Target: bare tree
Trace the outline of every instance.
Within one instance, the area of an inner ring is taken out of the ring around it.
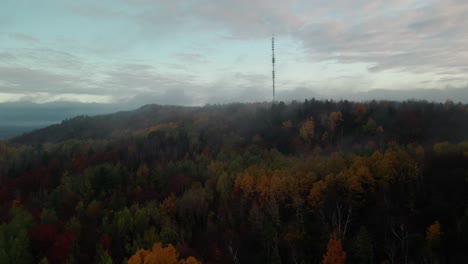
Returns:
[[[341,204],[338,204],[337,202],[335,211],[332,216],[332,225],[334,226],[338,236],[343,240],[344,240],[346,233],[349,222],[350,223],[351,220],[352,208],[350,204],[348,207],[347,213],[344,208]]]

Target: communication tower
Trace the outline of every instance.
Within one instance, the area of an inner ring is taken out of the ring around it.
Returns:
[[[275,101],[275,61],[274,44],[274,37],[272,37],[272,83],[273,99],[273,104]]]

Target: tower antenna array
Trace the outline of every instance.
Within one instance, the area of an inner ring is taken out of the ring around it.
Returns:
[[[272,80],[273,96],[273,104],[275,101],[275,61],[274,44],[274,35],[272,38]]]

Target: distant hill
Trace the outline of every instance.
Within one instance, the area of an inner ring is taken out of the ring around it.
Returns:
[[[91,104],[68,102],[57,102],[41,104],[26,102],[15,102],[13,103],[0,103],[0,139],[9,138],[13,136],[17,136],[22,133],[31,131],[35,129],[42,128],[52,124],[59,123],[63,120],[80,115],[92,115],[115,112],[119,110],[129,109],[123,106],[107,104]]]
[[[103,139],[111,137],[114,133],[125,134],[139,129],[143,129],[154,124],[176,119],[181,115],[186,115],[190,111],[198,109],[199,108],[168,106],[148,105],[136,110],[119,112],[110,114],[90,116],[85,115],[81,115],[64,120],[60,123],[36,130],[14,138],[13,141],[34,143],[43,142],[58,142],[73,138],[84,139]]]
[[[249,137],[253,134],[268,135],[282,130],[283,122],[289,121],[297,127],[306,117],[313,117],[317,126],[327,126],[323,118],[324,113],[335,111],[341,111],[344,121],[341,125],[345,135],[340,141],[346,142],[355,140],[356,134],[362,134],[365,125],[370,122],[383,127],[387,139],[394,138],[404,142],[416,139],[421,142],[425,140],[437,141],[446,140],[460,140],[465,138],[468,133],[468,126],[464,120],[468,120],[466,104],[443,103],[429,103],[425,101],[396,102],[388,101],[372,101],[365,103],[354,103],[346,101],[317,101],[313,99],[301,103],[295,102],[290,104],[278,103],[271,107],[271,103],[212,105],[197,107],[146,105],[136,110],[93,116],[87,116],[83,115],[64,120],[60,124],[56,124],[27,133],[12,139],[13,142],[28,143],[61,142],[70,139],[110,139],[118,137],[124,137],[142,133],[154,126],[171,122],[179,124],[188,129],[193,129],[199,132],[213,127],[217,127],[219,133],[236,133],[245,138]],[[366,109],[363,118],[357,127],[355,109],[359,104]]]
[[[187,97],[168,96],[161,98],[151,94],[143,94],[129,100],[110,104],[67,102],[55,102],[40,104],[28,102],[0,103],[0,139],[8,138],[53,124],[59,124],[63,120],[85,115],[91,116],[135,109],[142,105],[149,104],[156,102],[163,104],[192,105],[201,104]],[[442,103],[448,101],[468,103],[468,87],[462,88],[428,89],[395,90],[375,89],[363,92],[356,92],[336,91],[325,89],[299,88],[291,90],[277,90],[277,99],[285,102],[302,101],[306,98],[314,98],[322,100],[347,100],[361,102],[376,100],[389,100],[402,102],[406,100],[424,100],[430,102]],[[270,97],[269,90],[253,88],[241,92],[236,96],[230,99],[224,98],[206,98],[208,104],[228,103],[233,100],[242,103],[251,103],[264,100]]]

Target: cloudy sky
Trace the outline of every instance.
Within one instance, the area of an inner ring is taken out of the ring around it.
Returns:
[[[255,100],[266,101],[271,99],[271,36],[275,34],[277,65],[277,88],[279,96],[300,97],[307,93],[327,95],[367,91],[377,89],[406,90],[458,87],[468,87],[468,1],[462,0],[269,0],[84,0],[77,1],[49,0],[2,0],[0,11],[0,102],[29,101],[40,103],[56,101],[111,103],[129,101],[187,104]]]

